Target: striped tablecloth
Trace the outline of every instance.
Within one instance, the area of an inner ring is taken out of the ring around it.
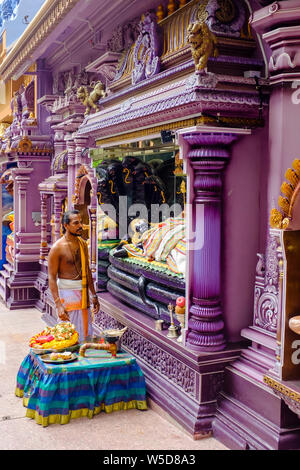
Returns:
[[[118,353],[117,358],[111,358],[107,351],[86,350],[86,357],[79,357],[76,361],[63,364],[44,363],[39,356],[31,352],[24,358],[17,375],[16,396],[23,398],[23,403],[26,408],[26,417],[32,418],[39,424],[46,426],[53,423],[67,424],[72,418],[87,417],[91,418],[102,411],[109,412],[134,408],[142,410],[147,410],[145,381],[141,370],[134,357],[126,353]]]

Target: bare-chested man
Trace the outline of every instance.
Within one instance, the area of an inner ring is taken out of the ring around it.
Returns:
[[[58,316],[62,321],[71,321],[75,326],[79,334],[79,341],[84,340],[87,336],[92,334],[91,312],[89,306],[89,301],[88,290],[92,293],[93,312],[98,314],[100,306],[98,298],[96,294],[89,264],[87,243],[81,238],[83,230],[81,217],[79,211],[73,210],[65,213],[62,222],[64,235],[54,243],[49,253],[48,262],[49,287],[55,303]]]

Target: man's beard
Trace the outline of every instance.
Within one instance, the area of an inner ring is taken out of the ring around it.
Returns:
[[[71,236],[72,235],[76,237],[80,237],[81,236],[83,231],[79,231],[81,232],[69,232]]]

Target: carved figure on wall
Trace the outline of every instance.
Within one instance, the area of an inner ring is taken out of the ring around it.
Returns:
[[[30,114],[34,112],[34,107],[35,80],[34,79],[25,87],[27,88],[23,87],[19,90],[21,97],[22,111],[22,115],[23,119],[28,119],[30,115]]]
[[[58,73],[53,76],[53,94],[59,94],[64,92],[65,88],[65,78],[64,73]]]
[[[147,12],[139,25],[140,32],[135,44],[133,56],[134,56],[134,68],[132,72],[132,83],[135,84],[158,73],[160,69],[159,46],[159,39],[155,13],[151,12]]]
[[[22,104],[21,95],[19,91],[15,91],[13,97],[11,101],[11,108],[13,116],[13,120],[12,127],[14,133],[16,132],[21,119],[22,113]]]
[[[97,83],[92,82],[91,86],[93,86],[93,90],[89,93],[87,86],[80,86],[77,91],[77,97],[86,107],[85,115],[89,115],[92,109],[96,110],[96,112],[100,110],[98,103],[99,99],[105,97],[106,94],[103,83],[101,81],[95,82]]]
[[[125,50],[129,49],[136,40],[139,34],[139,24],[140,18],[136,18],[122,26],[120,25],[113,31],[111,39],[107,43],[107,50],[113,52],[117,52],[119,53]]]
[[[210,57],[218,57],[217,40],[215,35],[211,32],[206,23],[202,22],[193,22],[188,27],[187,34],[187,38],[188,42],[191,46],[192,55],[195,62],[196,70],[200,71],[206,68]]]
[[[246,11],[243,2],[236,0],[210,0],[207,5],[206,10],[208,15],[206,21],[208,26],[212,32],[217,33],[222,33],[232,37],[240,37],[242,28],[243,28],[246,18]]]
[[[89,77],[87,72],[83,70],[82,69],[75,77],[75,78],[73,86],[73,90],[76,91],[81,86],[88,86],[89,81]]]

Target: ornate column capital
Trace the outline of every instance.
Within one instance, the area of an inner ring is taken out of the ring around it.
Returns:
[[[225,148],[232,144],[239,136],[246,135],[251,135],[251,129],[235,128],[220,127],[208,126],[194,126],[196,127],[187,128],[177,131],[177,137],[180,145],[185,141],[189,146],[191,148],[207,147],[212,148],[215,146],[217,148]]]
[[[257,33],[261,34],[262,38],[270,48],[271,54],[269,61],[270,84],[274,84],[293,81],[300,79],[300,74],[299,70],[300,64],[300,56],[298,52],[300,45],[300,33],[298,25],[300,20],[300,5],[298,0],[291,0],[287,1],[276,1],[269,5],[255,12],[252,16],[250,23]]]
[[[85,163],[83,158],[82,157],[82,150],[89,146],[89,137],[81,136],[75,136],[74,141],[76,146],[75,155],[75,164],[80,166],[81,164]]]

